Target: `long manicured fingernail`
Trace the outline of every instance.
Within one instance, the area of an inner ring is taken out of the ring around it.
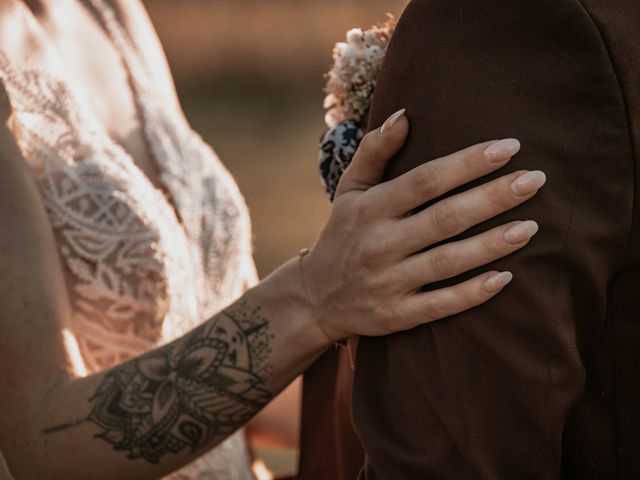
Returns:
[[[538,190],[546,183],[546,175],[540,171],[530,171],[520,176],[512,183],[511,188],[514,194],[520,197],[529,195],[536,192]]]
[[[393,126],[400,117],[405,114],[406,108],[405,110],[404,108],[400,110],[391,115],[383,124],[379,131],[380,135],[382,135],[388,132]]]
[[[520,150],[521,144],[517,139],[504,139],[496,142],[487,147],[484,153],[492,163],[499,163],[508,160]]]
[[[489,293],[495,293],[499,291],[512,281],[513,277],[512,273],[507,271],[499,273],[491,277],[485,282],[484,286],[485,290]]]
[[[522,221],[508,229],[503,235],[505,240],[509,243],[515,245],[519,244],[530,239],[538,232],[539,228],[538,224],[534,221]]]

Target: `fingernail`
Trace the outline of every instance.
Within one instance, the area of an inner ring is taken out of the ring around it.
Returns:
[[[492,163],[499,163],[511,158],[513,156],[520,150],[521,144],[517,139],[503,139],[492,144],[485,150],[485,154]]]
[[[513,226],[507,230],[504,234],[504,239],[509,243],[515,245],[521,243],[530,239],[538,232],[539,228],[538,224],[534,221],[523,221]]]
[[[406,109],[405,110],[404,108],[400,110],[391,115],[384,123],[380,129],[379,133],[382,135],[390,130],[398,119],[405,113]]]
[[[499,273],[493,276],[486,281],[484,285],[485,290],[489,293],[495,293],[499,291],[512,281],[513,277],[512,273],[507,271]]]
[[[520,176],[512,183],[511,188],[515,195],[520,197],[529,195],[540,189],[546,182],[546,175],[540,171],[530,171]]]

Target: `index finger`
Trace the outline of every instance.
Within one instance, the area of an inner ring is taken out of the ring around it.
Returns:
[[[444,157],[425,163],[390,181],[378,185],[371,190],[380,200],[380,208],[392,216],[402,216],[424,204],[456,188],[488,174],[504,166],[520,149],[520,142],[515,139],[503,139],[503,140],[480,143]]]

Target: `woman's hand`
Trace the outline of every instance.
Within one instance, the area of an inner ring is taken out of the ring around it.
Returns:
[[[389,159],[402,147],[408,132],[408,121],[401,110],[390,117],[381,128],[367,135],[340,182],[329,221],[312,251],[302,260],[307,292],[316,320],[333,342],[354,335],[378,336],[404,330],[458,313],[483,303],[498,294],[513,278],[510,272],[487,272],[463,283],[425,293],[420,290],[422,286],[452,277],[489,263],[523,248],[539,228],[534,221],[513,222],[472,237],[425,250],[532,198],[546,181],[543,172],[518,171],[438,202],[418,213],[413,213],[416,208],[458,187],[503,167],[519,149],[519,143],[512,139],[480,144],[425,164],[389,182],[379,183]]]

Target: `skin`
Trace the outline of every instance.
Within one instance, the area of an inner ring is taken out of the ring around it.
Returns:
[[[385,335],[443,318],[490,300],[513,278],[509,272],[489,272],[455,286],[422,294],[420,286],[481,266],[524,247],[537,230],[535,222],[513,222],[468,239],[429,248],[479,223],[531,199],[545,181],[543,173],[514,172],[414,213],[417,207],[457,187],[507,165],[519,146],[513,141],[484,143],[428,163],[388,183],[380,183],[385,165],[404,143],[410,125],[403,113],[365,137],[352,165],[343,176],[329,220],[309,255],[286,263],[235,303],[180,339],[113,368],[85,378],[74,378],[67,369],[68,359],[61,333],[67,325],[70,310],[64,276],[49,221],[35,185],[6,125],[12,113],[5,95],[0,95],[0,290],[0,360],[4,368],[0,381],[0,447],[15,478],[142,479],[159,477],[182,466],[214,446],[243,425],[337,340],[357,335]],[[10,55],[36,67],[57,69],[51,48],[58,45],[73,66],[65,70],[85,92],[105,127],[131,154],[154,183],[157,176],[141,137],[130,90],[119,58],[99,25],[77,0],[54,0],[28,4],[13,0],[0,2],[0,45]],[[159,81],[165,84],[166,103],[182,116],[163,54],[141,5],[129,0],[113,4]],[[59,7],[66,12],[64,25],[55,14]]]

